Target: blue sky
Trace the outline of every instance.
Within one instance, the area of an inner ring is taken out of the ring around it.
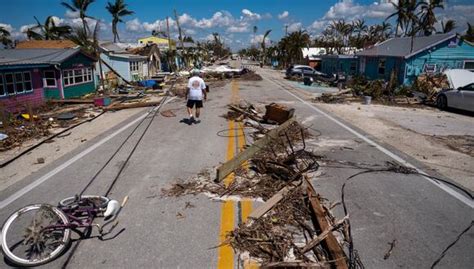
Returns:
[[[398,0],[344,0],[340,1],[330,0],[295,1],[283,0],[266,0],[262,1],[234,0],[186,0],[164,1],[138,0],[125,0],[129,7],[136,14],[124,18],[126,23],[120,25],[119,30],[122,41],[135,42],[137,38],[149,35],[153,29],[166,30],[164,20],[166,16],[170,17],[172,35],[176,36],[177,32],[175,24],[173,10],[177,10],[180,21],[187,34],[198,40],[206,40],[212,32],[218,32],[229,46],[235,49],[248,46],[253,42],[257,42],[261,39],[261,35],[268,29],[273,29],[269,39],[276,41],[284,35],[285,24],[290,32],[303,28],[315,36],[332,20],[343,18],[349,21],[356,18],[363,18],[370,24],[383,21],[394,9],[390,2]],[[77,14],[69,12],[61,5],[59,0],[0,0],[0,24],[10,30],[15,38],[22,39],[25,35],[21,32],[34,22],[33,16],[37,16],[42,22],[49,15],[55,15],[58,23],[74,25],[78,24]],[[439,19],[455,19],[458,23],[458,32],[464,31],[466,22],[474,23],[474,0],[448,0],[446,9],[437,11]],[[97,0],[91,5],[88,13],[92,16],[101,20],[101,39],[111,39],[110,22],[111,18],[105,9],[107,0]],[[258,27],[258,31],[255,36],[252,30],[254,25]]]

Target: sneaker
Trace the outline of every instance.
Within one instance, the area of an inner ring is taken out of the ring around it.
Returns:
[[[190,116],[189,121],[190,123],[195,122],[195,120],[193,116]]]

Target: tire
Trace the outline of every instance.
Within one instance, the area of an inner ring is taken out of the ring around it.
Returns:
[[[109,198],[103,196],[93,195],[82,195],[81,197],[81,201],[92,201],[95,206],[100,207],[105,207],[110,200]],[[76,204],[77,204],[76,198],[74,195],[73,197],[69,197],[64,199],[59,202],[59,206],[62,207],[70,206]]]
[[[447,97],[444,95],[440,95],[439,97],[438,95],[437,102],[437,107],[441,110],[446,110],[448,108]]]
[[[69,221],[66,215],[59,209],[53,206],[46,204],[34,204],[22,208],[13,213],[5,222],[2,229],[1,242],[3,251],[5,258],[8,262],[17,266],[26,267],[38,266],[50,262],[58,257],[66,251],[71,243],[70,239],[71,231],[69,228],[57,229],[45,232],[42,228],[52,225],[60,224],[61,225],[68,225]],[[38,251],[38,247],[42,248]]]

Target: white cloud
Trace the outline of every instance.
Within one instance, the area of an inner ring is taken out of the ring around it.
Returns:
[[[289,25],[288,26],[288,33],[294,32],[298,31],[302,29],[302,23],[300,22],[295,22],[297,23],[293,23]]]
[[[69,19],[79,18],[79,11],[73,12],[75,11],[67,10],[65,14],[65,17]]]
[[[245,24],[243,25],[236,25],[230,26],[227,30],[227,32],[236,33],[240,33],[249,32],[249,26]]]
[[[264,35],[262,34],[258,34],[260,35],[254,35],[256,36],[252,37],[250,41],[252,45],[253,44],[260,45],[262,43]],[[267,46],[271,44],[271,41],[269,37],[268,36],[265,40],[266,47]]]
[[[289,12],[287,11],[283,11],[283,13],[278,15],[279,20],[280,19],[284,19],[288,18],[289,14]]]
[[[241,19],[255,20],[259,20],[263,17],[260,14],[256,13],[253,12],[247,9],[244,9],[241,11],[243,16],[242,15]]]
[[[136,18],[132,20],[126,22],[126,29],[129,31],[134,32],[138,32],[143,30],[143,27],[141,23],[138,18]]]

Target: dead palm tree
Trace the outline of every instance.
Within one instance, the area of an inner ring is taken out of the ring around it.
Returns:
[[[265,64],[265,58],[266,54],[265,49],[266,51],[266,45],[265,43],[266,39],[271,32],[273,30],[269,29],[271,30],[267,30],[264,35],[262,39],[261,45],[262,51],[262,64]]]
[[[0,26],[0,43],[4,45],[5,47],[11,44],[12,44],[11,36],[10,32],[6,29],[4,27]]]
[[[72,29],[70,26],[64,25],[60,26],[55,24],[54,16],[48,16],[43,24],[40,23],[38,19],[34,17],[37,23],[38,24],[27,29],[26,34],[29,39],[40,40],[55,40],[62,39],[68,37],[71,33]]]
[[[468,28],[467,29],[465,35],[462,37],[466,40],[470,42],[474,42],[474,27],[469,23],[467,23]]]
[[[79,17],[81,20],[83,24],[83,29],[88,32],[89,32],[89,28],[87,23],[86,18],[94,18],[89,16],[86,13],[88,8],[90,4],[91,4],[96,1],[94,0],[70,0],[71,3],[63,2],[61,2],[61,4],[71,11],[74,12],[79,12]]]
[[[419,14],[420,16],[420,20],[421,28],[422,28],[425,35],[431,35],[434,31],[435,33],[435,28],[434,26],[437,21],[434,11],[437,8],[445,9],[444,8],[443,0],[430,0],[426,2],[424,1],[419,2],[419,6],[421,7],[421,10]]]
[[[124,2],[124,0],[116,0],[114,4],[108,1],[108,6],[107,4],[106,8],[112,16],[113,17],[112,24],[112,30],[114,37],[114,44],[118,40],[120,43],[119,33],[118,35],[117,27],[118,23],[123,22],[122,17],[134,14],[134,12],[127,9],[127,5]]]
[[[441,32],[438,33],[448,33],[455,29],[456,27],[456,22],[453,20],[447,20],[446,22],[444,21],[441,22]]]

